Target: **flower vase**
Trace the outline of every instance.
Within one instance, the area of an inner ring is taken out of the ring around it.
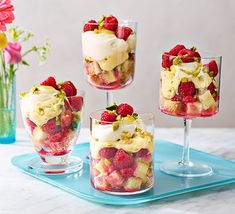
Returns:
[[[0,144],[8,144],[13,143],[15,142],[16,130],[16,84],[14,72],[5,72],[4,66],[2,66],[0,70]]]

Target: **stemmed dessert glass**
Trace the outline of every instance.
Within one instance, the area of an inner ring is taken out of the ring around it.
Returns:
[[[82,34],[82,47],[86,78],[89,84],[94,87],[106,91],[106,97],[107,105],[111,105],[113,102],[113,90],[117,90],[128,86],[133,81],[135,69],[136,35],[137,22],[125,20],[119,21],[113,16],[108,17],[104,17],[99,21],[92,20],[83,22],[84,26]],[[112,19],[116,19],[116,26],[112,23]],[[106,23],[106,19],[111,19],[111,23]]]
[[[192,119],[199,118],[204,118],[213,116],[219,111],[220,89],[221,65],[222,57],[206,53],[202,58],[196,50],[190,49],[196,52],[194,56],[191,57],[186,54],[180,56],[176,54],[173,55],[168,52],[163,53],[162,58],[161,80],[160,97],[160,111],[165,114],[183,118],[184,122],[184,143],[181,161],[165,162],[160,165],[160,169],[167,174],[184,177],[198,177],[212,174],[213,170],[210,166],[203,163],[193,162],[190,159],[190,134]],[[178,48],[174,48],[172,52],[173,52]]]

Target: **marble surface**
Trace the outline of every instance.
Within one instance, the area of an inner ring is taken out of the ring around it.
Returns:
[[[183,213],[194,214],[203,214],[207,213],[220,214],[231,214],[235,208],[235,184],[208,190],[199,191],[182,195],[137,206],[130,206],[116,207],[96,204],[86,201],[40,181],[20,172],[16,168],[11,165],[10,161],[13,156],[29,152],[33,152],[33,149],[28,141],[28,138],[24,130],[17,130],[17,136],[18,142],[10,145],[0,145],[0,197],[0,214],[61,214],[59,213],[79,214],[114,213],[126,214],[131,213],[140,214],[148,212],[160,214],[179,214]],[[207,129],[192,129],[192,147],[224,157],[231,160],[235,160],[235,129]],[[181,143],[183,139],[183,129],[175,129],[177,128],[165,129],[156,129],[156,135],[158,138]],[[77,143],[83,142],[88,140],[88,129],[83,129]]]

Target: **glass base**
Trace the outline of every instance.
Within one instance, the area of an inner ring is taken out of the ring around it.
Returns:
[[[143,193],[148,191],[153,188],[153,184],[151,187],[138,191],[132,192],[122,192],[108,191],[102,191],[102,192],[113,195],[134,195]]]
[[[185,163],[184,164],[181,162],[165,162],[167,163],[162,163],[160,166],[160,170],[167,174],[177,176],[190,178],[206,176],[211,175],[213,171],[211,167],[205,164],[197,163],[191,163],[193,162]]]
[[[28,164],[28,167],[33,170],[37,173],[40,174],[51,175],[55,175],[68,174],[76,172],[82,169],[83,167],[83,160],[78,157],[69,157],[67,163],[58,165],[47,164],[42,161],[40,157],[35,157],[37,158],[33,158]]]
[[[16,139],[15,140],[15,136],[4,137],[0,136],[0,144],[10,144],[14,143]]]

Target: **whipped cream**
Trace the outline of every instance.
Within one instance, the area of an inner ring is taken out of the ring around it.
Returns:
[[[49,120],[57,116],[62,112],[64,104],[64,96],[61,96],[61,92],[49,86],[36,86],[38,87],[33,87],[30,91],[22,96],[21,101],[22,114],[26,117],[27,117],[32,121],[38,126],[42,126],[44,124]]]
[[[96,33],[93,31],[87,31],[82,34],[82,44],[83,54],[85,57],[89,57],[97,61],[102,60],[111,56],[117,52],[127,52],[128,50],[128,43],[122,39],[117,38],[114,34],[100,33]]]
[[[120,139],[123,132],[125,131],[130,133],[133,134],[136,132],[136,128],[139,128],[143,130],[143,131],[145,130],[145,126],[143,122],[140,120],[136,120],[136,122],[120,122],[119,127],[117,130],[113,131],[113,129],[112,124],[102,125],[101,124],[94,126],[93,130],[92,131],[92,137],[99,140],[100,141],[116,141]]]

